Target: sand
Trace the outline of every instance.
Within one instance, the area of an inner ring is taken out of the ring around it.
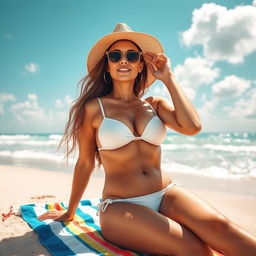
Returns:
[[[21,204],[38,203],[50,203],[62,201],[68,202],[70,194],[72,181],[72,173],[56,172],[24,167],[8,166],[0,165],[0,214],[8,212],[11,205],[18,208]],[[233,179],[211,178],[201,176],[178,173],[172,173],[170,178],[177,179],[187,188],[205,200],[226,216],[231,220],[246,230],[256,235],[256,202],[255,189],[256,179],[249,178],[239,179]],[[37,235],[21,217],[12,215],[11,217],[0,223],[0,255],[16,256],[21,256],[50,255],[45,247],[40,244]],[[104,178],[96,174],[91,177],[82,199],[91,199],[100,197],[104,182]]]

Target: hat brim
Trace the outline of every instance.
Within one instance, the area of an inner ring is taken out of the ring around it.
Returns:
[[[144,54],[147,50],[148,51],[155,53],[164,53],[164,50],[159,40],[153,36],[152,35],[141,32],[114,32],[112,33],[107,35],[98,40],[95,44],[91,49],[87,57],[87,69],[89,73],[90,73],[93,68],[95,67],[98,62],[103,56],[104,55],[107,48],[114,42],[121,39],[127,39],[132,41],[138,45],[141,49]],[[147,59],[146,61],[144,57],[144,61],[146,62],[147,70],[147,77],[145,86],[146,88],[150,86],[156,79],[155,78],[152,74],[147,63]]]

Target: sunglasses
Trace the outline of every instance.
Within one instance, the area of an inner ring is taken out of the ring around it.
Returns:
[[[140,58],[140,55],[142,55],[142,52],[134,51],[129,51],[124,53],[120,51],[110,51],[112,52],[106,51],[106,53],[108,57],[109,61],[113,62],[114,63],[118,62],[121,58],[122,60],[123,55],[125,55],[126,60],[133,63],[137,62]]]

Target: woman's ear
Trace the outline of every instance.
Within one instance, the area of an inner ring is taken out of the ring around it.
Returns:
[[[145,64],[144,61],[140,63],[139,72],[141,73]]]

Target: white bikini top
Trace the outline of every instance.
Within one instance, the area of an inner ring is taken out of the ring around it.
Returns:
[[[105,117],[104,109],[101,101],[98,96],[98,99],[103,117],[103,119],[98,129],[98,138],[102,147],[97,150],[111,150],[119,148],[135,140],[143,140],[149,143],[156,145],[160,145],[164,139],[166,135],[166,127],[159,117],[157,115],[153,107],[146,101],[146,103],[150,106],[153,111],[155,115],[150,119],[145,128],[141,136],[136,137],[126,125],[120,121],[111,118]]]

